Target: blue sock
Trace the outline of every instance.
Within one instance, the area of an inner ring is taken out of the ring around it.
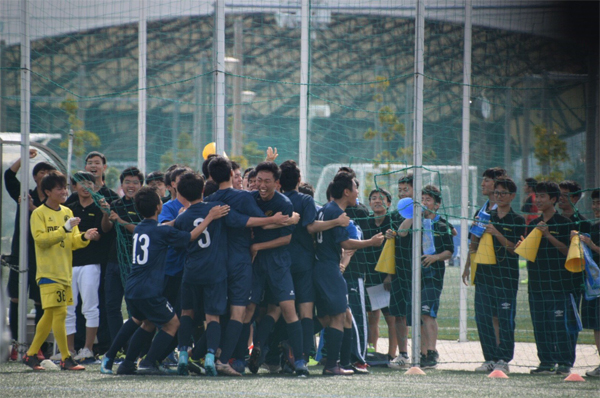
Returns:
[[[270,315],[266,315],[258,325],[255,332],[254,339],[254,343],[255,347],[259,347],[261,349],[267,348],[267,341],[275,323],[275,320]]]
[[[287,327],[288,339],[293,351],[294,356],[295,360],[299,360],[303,359],[303,343],[301,321],[295,321],[297,322],[287,323]]]
[[[186,315],[182,315],[180,319],[180,326],[178,330],[179,348],[178,346],[179,351],[187,351],[188,348],[192,346],[193,342],[193,338],[194,320],[190,316]]]
[[[353,329],[351,328],[344,328],[344,330],[340,352],[340,362],[343,366],[351,364],[351,360]]]
[[[145,345],[152,341],[152,339],[154,336],[154,332],[149,332],[140,327],[135,332],[131,338],[127,351],[126,356],[126,360],[134,362],[136,361]],[[114,359],[110,357],[110,355],[109,358]]]
[[[165,351],[165,347],[169,346],[172,341],[174,337],[162,330],[160,330],[152,342],[150,349],[144,360],[151,364],[155,364],[163,353]]]
[[[207,352],[213,354],[215,353],[219,346],[220,342],[221,330],[221,326],[219,322],[213,321],[208,323],[206,331]]]
[[[302,328],[303,344],[304,358],[307,362],[310,355],[314,355],[315,348],[314,345],[314,322],[312,318],[304,318],[300,320]]]
[[[325,330],[325,348],[327,351],[326,369],[327,368],[335,367],[339,359],[343,336],[343,332],[331,327],[327,327]]]
[[[234,358],[244,360],[248,354],[248,342],[250,334],[251,327],[251,323],[243,323],[240,335],[237,341],[237,344],[234,350],[233,355]]]
[[[129,318],[122,326],[119,331],[114,340],[111,346],[105,355],[111,359],[115,359],[116,355],[120,349],[122,349],[132,336],[139,327],[133,320],[134,319]]]
[[[227,364],[237,344],[243,328],[243,326],[241,322],[233,320],[229,320],[226,328],[225,335],[223,341],[222,348],[220,358],[220,363]]]

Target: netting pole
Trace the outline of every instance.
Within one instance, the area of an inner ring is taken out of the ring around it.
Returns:
[[[472,7],[471,0],[466,0],[465,7],[464,43],[463,66],[463,90],[462,113],[462,131],[461,176],[461,224],[460,247],[460,255],[461,271],[458,277],[460,279],[464,270],[469,255],[468,240],[468,225],[469,209],[468,205],[469,199],[469,164],[470,160],[469,156],[470,140],[470,102],[471,68],[472,32]],[[467,286],[459,281],[460,290],[459,299],[459,342],[467,342]]]
[[[234,24],[234,57],[239,61],[235,63],[235,72],[236,76],[233,77],[233,120],[231,150],[233,156],[239,156],[243,155],[242,147],[243,139],[243,117],[242,94],[242,79],[241,77],[243,69],[243,17],[236,17]]]
[[[21,179],[20,210],[19,273],[19,313],[18,320],[19,340],[25,344],[18,346],[20,360],[26,352],[27,336],[27,317],[28,263],[29,201],[29,173],[30,119],[31,82],[30,69],[30,36],[28,0],[21,0],[21,7],[21,78],[21,93],[20,97],[21,105],[20,109],[21,129]]]
[[[213,70],[215,75],[214,84],[215,99],[214,103],[213,124],[213,139],[216,145],[216,153],[223,154],[225,147],[225,129],[226,125],[225,100],[225,4],[224,0],[216,0],[214,4],[215,22],[213,57],[214,66]]]
[[[424,1],[418,0],[416,5],[415,28],[415,53],[414,76],[414,137],[413,141],[414,189],[413,199],[415,204],[420,204],[414,206],[413,223],[412,264],[413,269],[412,280],[412,345],[411,350],[413,366],[420,366],[421,340],[421,274],[422,218],[421,198],[422,184],[423,126],[424,50],[424,30],[425,18]]]
[[[73,191],[73,187],[71,185],[71,181],[70,176],[71,178],[72,163],[73,145],[74,137],[74,133],[73,128],[69,130],[68,140],[67,161],[67,184]]]
[[[309,10],[310,0],[302,0],[301,9],[301,66],[300,87],[299,132],[299,165],[303,179],[308,179],[308,141],[307,137],[308,131],[308,92],[309,70],[309,38],[310,8]]]
[[[145,148],[146,138],[146,118],[147,102],[146,89],[147,43],[147,0],[140,0],[138,42],[139,59],[138,60],[138,167],[145,176],[146,168],[146,152]]]

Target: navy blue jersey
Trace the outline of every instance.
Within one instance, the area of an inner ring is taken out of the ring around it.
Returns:
[[[132,299],[141,299],[162,296],[164,279],[165,260],[168,246],[184,248],[190,240],[191,236],[189,232],[180,230],[164,225],[159,225],[157,221],[152,219],[145,219],[136,226],[133,234],[132,257],[132,267],[125,288],[125,298]]]
[[[284,195],[276,191],[270,201],[264,201],[261,199],[258,191],[253,191],[252,193],[259,207],[264,213],[268,217],[280,212],[285,215],[292,216],[294,208],[290,200]],[[290,235],[294,232],[295,225],[273,229],[266,229],[258,228],[254,229],[254,243],[260,243],[267,242],[286,236]],[[267,251],[276,251],[287,250],[285,245]]]
[[[288,246],[292,260],[291,271],[293,273],[309,270],[313,268],[314,250],[313,237],[307,230],[307,226],[315,221],[317,214],[314,200],[311,196],[300,193],[296,190],[283,193],[292,202],[294,211],[300,215],[300,220],[293,232],[291,242]]]
[[[165,275],[174,276],[183,270],[186,254],[185,250],[177,250],[172,247],[170,247],[167,253],[165,269]],[[161,212],[158,218],[159,223],[169,222],[176,219],[183,205],[179,200],[175,198],[164,204]]]
[[[218,201],[229,205],[231,209],[243,215],[250,217],[264,217],[263,211],[259,208],[253,195],[249,192],[230,188],[225,189],[221,189],[204,199],[205,202],[211,202]],[[240,264],[250,264],[252,261],[250,252],[251,238],[251,232],[249,228],[241,227],[239,228],[227,227],[227,237],[229,250],[228,267]]]
[[[341,253],[341,247],[340,243],[349,239],[348,229],[342,227],[336,227],[316,234],[316,263],[320,265],[323,264],[331,265],[339,268]],[[344,212],[339,206],[338,204],[333,201],[323,206],[318,213],[318,220],[325,221],[336,219]]]
[[[225,217],[212,221],[198,239],[188,243],[187,252],[183,275],[183,282],[194,284],[204,284],[220,282],[227,277],[226,266],[228,256],[227,237],[225,225],[238,228],[247,225],[248,217],[241,215],[234,210],[230,210],[229,214]],[[203,222],[213,207],[224,204],[220,202],[214,202],[208,203],[200,202],[191,206],[175,220],[175,228],[186,231],[190,231]]]

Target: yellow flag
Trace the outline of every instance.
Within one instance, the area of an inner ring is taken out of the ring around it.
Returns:
[[[579,235],[575,235],[571,240],[571,243],[569,247],[567,259],[565,264],[565,268],[571,272],[575,273],[582,272],[585,268],[585,262],[583,252],[580,241]]]
[[[395,238],[387,239],[376,266],[374,270],[388,274],[395,274]]]
[[[530,262],[534,262],[536,258],[540,243],[541,243],[542,233],[538,228],[534,228],[531,232],[521,243],[518,248],[515,249],[515,253],[523,257]]]

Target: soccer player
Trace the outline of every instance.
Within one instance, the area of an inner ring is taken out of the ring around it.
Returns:
[[[314,282],[316,294],[316,303],[318,314],[325,326],[325,347],[327,351],[327,360],[322,374],[329,375],[349,375],[355,372],[341,368],[339,363],[341,348],[345,345],[344,355],[348,357],[343,362],[350,362],[350,349],[352,336],[351,321],[348,317],[347,286],[340,270],[340,257],[341,249],[348,250],[355,250],[373,246],[381,246],[384,240],[383,234],[378,234],[367,240],[357,240],[349,239],[347,229],[342,227],[336,227],[329,230],[317,233],[316,239],[317,243],[314,272]],[[343,171],[335,175],[331,189],[331,195],[333,199],[319,210],[317,220],[326,221],[337,219],[348,207],[356,206],[358,195],[358,189],[354,178],[350,173]]]
[[[591,229],[591,223],[583,216],[579,212],[575,207],[582,195],[582,189],[579,183],[570,180],[566,180],[559,183],[559,187],[561,191],[561,195],[558,201],[558,207],[561,211],[561,215],[569,219],[573,224],[574,229],[582,233],[590,233]]]
[[[249,191],[253,191],[257,190],[256,180],[257,174],[256,170],[254,169],[248,173],[248,185],[246,190]]]
[[[101,274],[101,261],[106,258],[106,246],[99,241],[107,238],[99,234],[85,247],[74,252],[72,263],[73,267],[72,280],[73,305],[68,305],[66,323],[69,352],[75,352],[76,310],[78,302],[78,296],[81,295],[82,307],[81,311],[85,318],[86,322],[85,344],[73,358],[78,362],[94,358],[93,345],[96,338],[100,320],[99,305],[99,289]],[[72,178],[72,185],[77,193],[77,201],[68,206],[76,217],[81,220],[78,226],[80,231],[84,232],[92,228],[101,231],[101,226],[103,215],[102,211],[95,203],[93,197],[95,176],[88,172],[77,172]]]
[[[77,364],[69,353],[66,332],[65,321],[67,314],[67,306],[73,303],[71,288],[72,272],[72,251],[87,246],[90,239],[97,238],[98,232],[95,228],[88,229],[85,233],[80,233],[78,227],[80,219],[73,217],[71,210],[66,207],[62,206],[67,197],[67,181],[64,175],[56,171],[51,171],[42,179],[41,186],[47,198],[44,204],[33,211],[31,218],[31,229],[35,244],[37,263],[36,281],[40,289],[41,300],[44,313],[39,323],[32,343],[23,359],[24,363],[35,370],[43,370],[36,354],[52,330],[62,355],[61,370],[86,370],[83,366]]]
[[[95,178],[95,182],[94,191],[102,195],[109,204],[119,198],[118,194],[106,186],[104,182],[104,174],[107,169],[107,163],[106,158],[101,152],[93,151],[88,153],[85,160],[85,171],[91,173]],[[77,201],[77,192],[73,192],[68,198],[65,204],[68,205]]]
[[[240,190],[243,189],[243,180],[241,171],[241,167],[237,162],[233,161],[231,161],[232,171],[233,169],[234,174],[232,184],[234,189]],[[209,169],[209,173],[210,175],[210,171]]]
[[[5,260],[11,265],[9,273],[7,288],[10,299],[9,320],[12,337],[15,341],[19,341],[18,329],[19,276],[18,267],[19,262],[20,228],[20,203],[21,187],[20,182],[17,178],[17,174],[21,166],[21,159],[19,158],[4,172],[4,179],[6,190],[12,199],[17,203],[13,235],[11,243],[11,254]],[[28,270],[27,274],[29,291],[29,298],[34,302],[35,314],[35,324],[37,325],[43,314],[39,288],[36,282],[36,260],[34,240],[30,230],[28,236]],[[39,162],[33,167],[32,174],[36,187],[29,190],[29,215],[46,200],[46,195],[41,186],[42,179],[47,173],[57,169],[52,165],[45,162]],[[10,358],[15,361],[18,357],[17,348],[13,345]],[[29,154],[29,159],[34,159],[37,155],[37,150],[32,148]],[[43,359],[43,355],[40,350],[38,356]]]
[[[496,178],[494,195],[497,208],[491,212],[490,222],[486,227],[486,232],[492,235],[494,252],[496,257],[496,264],[478,264],[475,276],[475,317],[485,362],[482,366],[478,367],[475,371],[488,372],[499,369],[505,373],[509,372],[509,363],[514,357],[514,336],[517,292],[519,281],[519,270],[518,255],[514,253],[514,248],[520,237],[525,234],[526,225],[524,218],[513,211],[510,205],[516,195],[517,187],[512,179],[504,177]],[[494,316],[499,320],[499,344],[497,341],[493,321]],[[466,268],[463,274],[463,282],[468,285],[470,281],[470,269]]]
[[[590,300],[584,299],[581,308],[582,328],[593,330],[597,352],[600,352],[600,297]],[[596,189],[591,193],[592,201],[592,209],[597,222],[591,227],[591,239],[584,235],[580,235],[580,240],[589,247],[593,255],[593,258],[596,264],[600,264],[600,190]],[[600,365],[594,369],[586,372],[586,376],[600,378]]]
[[[527,261],[529,302],[538,357],[540,361],[538,368],[531,370],[531,374],[570,374],[575,358],[576,345],[578,334],[578,304],[579,288],[582,283],[581,273],[572,273],[564,268],[572,227],[571,221],[556,212],[555,206],[561,195],[559,186],[554,182],[539,182],[536,186],[536,204],[542,215],[529,224],[543,233],[535,261]]]
[[[254,169],[251,167],[245,170],[243,174],[242,185],[242,190],[244,190],[248,191],[248,179],[249,173]]]
[[[438,333],[437,315],[439,311],[440,298],[443,287],[443,282],[445,271],[445,261],[451,258],[454,251],[451,229],[446,220],[441,217],[437,213],[441,204],[441,191],[433,185],[427,185],[422,189],[423,221],[421,266],[422,264],[421,293],[421,331],[422,335],[421,358],[420,364],[422,368],[433,368],[437,366],[439,355],[436,348]],[[408,234],[408,230],[412,225],[414,219],[407,219],[401,223],[399,236],[403,237]]]

